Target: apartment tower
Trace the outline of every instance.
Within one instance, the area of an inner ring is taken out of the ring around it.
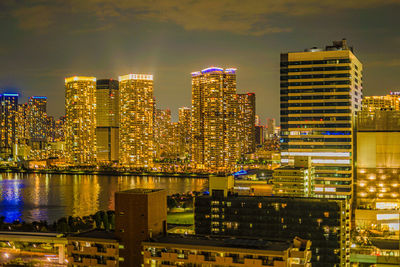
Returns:
[[[237,119],[236,76],[236,69],[232,68],[226,69],[215,67],[212,67],[199,71],[191,73],[192,77],[192,163],[194,167],[201,169],[208,169],[218,171],[225,171],[233,168],[239,154],[237,140]]]
[[[315,195],[321,197],[351,197],[352,193],[354,154],[353,140],[354,136],[354,114],[361,109],[362,91],[362,64],[353,53],[353,49],[347,46],[345,38],[341,41],[335,41],[332,46],[328,46],[324,49],[307,49],[303,52],[293,52],[281,54],[281,138],[281,156],[283,165],[293,160],[294,156],[311,156],[313,166],[315,166]]]
[[[97,122],[96,131],[97,155],[97,161],[109,163],[118,161],[119,145],[119,84],[117,80],[109,79],[102,79],[96,81],[96,124]]]
[[[94,77],[73,76],[65,79],[65,107],[66,115],[65,130],[66,152],[65,150],[66,161],[71,164],[78,165],[94,164],[96,157],[96,141],[95,137],[96,121],[96,98],[95,94],[96,86],[96,78]]]
[[[238,104],[238,111],[237,115],[238,125],[238,136],[239,150],[241,155],[255,152],[255,93],[247,93],[245,94],[237,94]]]
[[[120,164],[133,167],[149,167],[153,165],[154,136],[153,121],[154,106],[153,93],[153,75],[139,74],[130,74],[119,77],[120,103],[120,147],[119,154]]]

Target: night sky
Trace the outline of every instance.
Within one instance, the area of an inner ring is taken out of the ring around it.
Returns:
[[[191,80],[190,73],[210,66],[237,67],[238,93],[256,92],[257,110],[264,124],[267,117],[274,117],[279,121],[279,68],[280,52],[300,51],[310,47],[323,47],[335,40],[346,38],[364,65],[364,95],[385,94],[391,90],[399,90],[400,64],[400,0],[394,0],[248,0],[124,0],[120,1],[92,0],[36,0],[26,1],[0,0],[0,91],[16,91],[22,94],[22,102],[32,95],[44,95],[48,97],[48,114],[57,117],[64,114],[64,77],[75,75],[94,76],[98,78],[113,78],[130,73],[148,73],[154,75],[155,83],[154,92],[158,108],[170,108],[175,118],[179,107],[191,105]]]

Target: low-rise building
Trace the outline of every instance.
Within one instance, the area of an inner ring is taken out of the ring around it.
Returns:
[[[72,235],[67,237],[68,242],[67,249],[67,258],[69,266],[100,266],[115,267],[119,266],[120,257],[119,256],[119,249],[120,247],[119,242],[114,233],[102,230],[97,230],[97,229]]]
[[[301,267],[310,266],[311,253],[310,248],[311,242],[306,240],[301,240],[297,238],[290,242],[271,241],[259,239],[244,239],[198,236],[189,236],[170,235],[164,236],[148,241],[142,243],[143,249],[144,267],[173,266],[250,266]]]

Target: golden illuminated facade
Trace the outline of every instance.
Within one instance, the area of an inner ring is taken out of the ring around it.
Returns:
[[[201,169],[207,169],[216,171],[232,169],[239,157],[239,150],[237,139],[237,107],[238,105],[236,95],[236,68],[224,69],[216,67],[211,67],[200,71],[192,73],[192,166]]]
[[[399,111],[400,109],[400,93],[398,92],[390,92],[390,94],[385,96],[365,96],[362,101],[362,109],[365,113],[367,111],[371,113],[371,114],[378,110],[395,110]]]
[[[0,154],[0,158],[7,159],[12,156],[13,145],[16,143],[16,130],[17,126],[16,124],[17,120],[18,100],[19,95],[15,93],[4,93],[0,95]]]
[[[281,54],[281,135],[282,139],[281,148],[282,163],[287,164],[296,156],[311,156],[312,163],[315,167],[315,195],[322,197],[351,197],[353,184],[354,149],[353,145],[354,131],[354,114],[361,109],[362,89],[362,65],[347,45],[345,40],[335,42],[324,49],[311,48],[303,52],[297,52]]]
[[[109,79],[104,79],[96,81],[96,122],[97,123],[96,130],[97,158],[97,161],[102,162],[117,162],[119,158],[118,154],[119,152],[119,83],[117,80]]]
[[[96,157],[96,137],[95,133],[96,125],[96,97],[95,93],[96,87],[96,78],[94,77],[73,76],[65,79],[65,107],[66,115],[65,134],[66,148],[65,155],[68,163],[76,165],[81,165],[94,164]]]
[[[358,114],[357,151],[357,181],[355,190],[357,195],[356,202],[356,208],[379,209],[392,207],[396,209],[400,208],[399,202],[400,174],[400,111],[385,110],[371,112],[367,111],[363,111]]]
[[[179,109],[179,123],[178,121],[180,132],[179,139],[180,155],[184,158],[190,158],[191,150],[191,142],[192,138],[191,133],[191,109],[187,107],[182,107],[180,108]]]
[[[237,94],[238,103],[237,122],[238,140],[240,153],[241,155],[255,152],[255,93],[248,93],[246,94]]]
[[[29,98],[27,108],[27,116],[28,124],[29,140],[28,142],[31,149],[30,154],[30,159],[38,160],[47,158],[47,146],[46,148],[48,131],[49,129],[48,124],[48,120],[46,111],[47,105],[47,97],[43,96],[33,96]]]
[[[154,109],[153,90],[153,76],[144,74],[129,74],[119,77],[120,101],[120,148],[119,152],[120,164],[125,166],[140,167],[151,167],[153,164],[154,139],[153,118]]]
[[[157,159],[161,159],[164,158],[169,157],[172,151],[172,147],[170,145],[172,129],[171,115],[171,111],[168,109],[162,110],[164,109],[155,109],[154,130],[154,136],[155,154]]]

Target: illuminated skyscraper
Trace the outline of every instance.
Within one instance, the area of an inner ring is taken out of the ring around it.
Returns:
[[[192,164],[198,168],[205,168],[213,170],[224,170],[231,169],[235,164],[239,156],[237,137],[237,119],[236,76],[236,68],[224,69],[216,67],[211,67],[200,71],[192,73]]]
[[[95,137],[96,121],[96,98],[95,94],[96,86],[96,78],[94,77],[73,76],[65,79],[65,99],[66,121],[65,131],[66,151],[66,159],[68,163],[77,165],[88,164],[94,164],[96,157],[96,141]]]
[[[282,140],[281,149],[282,163],[288,163],[295,156],[311,156],[313,166],[315,166],[315,195],[322,196],[351,197],[352,196],[354,155],[353,143],[354,123],[354,113],[361,109],[362,89],[362,65],[347,45],[345,39],[334,43],[323,50],[314,48],[308,49],[304,52],[297,52],[281,54],[281,134]]]
[[[16,143],[16,129],[17,127],[16,122],[18,106],[18,94],[14,93],[4,93],[0,95],[0,157],[4,159],[8,159],[12,154],[13,145]]]
[[[28,110],[27,114],[29,134],[29,142],[30,146],[34,149],[42,149],[46,141],[47,133],[47,115],[46,111],[47,103],[47,97],[43,96],[31,96],[28,101]]]
[[[114,162],[118,161],[119,145],[119,85],[118,81],[111,79],[103,79],[101,80],[97,80],[96,84],[96,121],[97,125],[96,130],[97,158],[98,161],[107,162]]]
[[[16,135],[17,143],[20,144],[28,144],[29,138],[29,129],[28,114],[27,116],[28,111],[28,107],[27,103],[23,104],[18,104],[17,112],[17,116],[16,121],[17,119],[16,128]]]
[[[238,136],[239,150],[241,155],[244,154],[251,153],[255,152],[255,93],[248,93],[246,94],[237,94],[238,102],[238,111],[237,115],[238,127]]]
[[[171,148],[169,142],[171,138],[171,124],[172,126],[171,117],[171,111],[168,109],[162,110],[164,109],[155,109],[154,130],[154,136],[155,154],[157,159],[161,159],[169,156]]]
[[[267,125],[266,138],[268,139],[274,137],[275,133],[276,123],[274,118],[268,118],[267,121]]]
[[[191,133],[191,109],[187,107],[182,107],[180,108],[179,109],[179,123],[178,121],[180,132],[179,140],[180,152],[181,156],[186,157],[184,158],[189,158],[191,153],[191,143],[192,138]]]
[[[119,77],[120,101],[120,149],[119,153],[120,163],[125,166],[142,167],[152,166],[153,162],[154,141],[153,126],[154,103],[153,102],[153,76],[144,74],[129,74]]]

